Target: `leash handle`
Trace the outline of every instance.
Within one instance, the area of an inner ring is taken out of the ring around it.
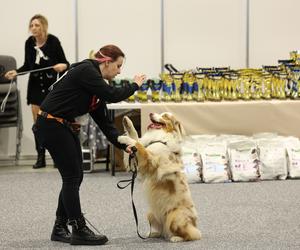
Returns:
[[[132,179],[128,179],[126,180],[121,180],[117,183],[117,187],[120,189],[124,189],[129,186],[132,182]],[[124,185],[125,186],[121,185],[121,183],[128,183]]]
[[[11,80],[8,91],[6,95],[1,104],[0,108],[0,112],[3,113],[4,113],[6,106],[6,104],[8,100],[9,94],[10,96],[12,85],[16,82],[13,80]]]

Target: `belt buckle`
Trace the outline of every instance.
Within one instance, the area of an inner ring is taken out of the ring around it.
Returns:
[[[47,118],[48,114],[48,113],[41,110],[40,109],[38,113],[40,113],[38,114],[45,118]]]

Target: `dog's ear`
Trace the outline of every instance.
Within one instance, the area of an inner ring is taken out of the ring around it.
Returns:
[[[175,126],[174,126],[177,133],[179,137],[180,141],[182,141],[184,136],[186,136],[186,134],[185,130],[179,121],[176,120],[175,122]]]
[[[164,112],[162,116],[164,120],[166,127],[167,131],[174,131],[176,132],[178,136],[180,141],[182,141],[184,136],[186,135],[185,131],[183,127],[179,121],[174,117],[174,115],[168,112]]]

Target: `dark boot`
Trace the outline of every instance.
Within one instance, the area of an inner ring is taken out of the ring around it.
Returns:
[[[99,234],[97,235],[91,230],[87,227],[84,217],[83,216],[78,219],[74,220],[69,220],[68,224],[73,226],[72,227],[72,232],[70,245],[101,245],[105,244],[108,240],[106,236],[104,235]]]
[[[67,219],[65,218],[60,217],[56,217],[55,223],[52,232],[51,237],[51,241],[58,241],[68,243],[70,243],[71,238],[71,234],[67,226]]]
[[[38,155],[36,163],[33,165],[33,169],[43,168],[46,167],[45,154],[45,152],[41,153],[42,152],[38,152]]]
[[[35,129],[35,125],[33,125],[32,130],[34,135],[36,150],[38,154],[37,160],[35,164],[33,166],[34,169],[42,168],[46,167],[45,154],[45,148],[41,145],[40,144],[37,138],[36,132]]]

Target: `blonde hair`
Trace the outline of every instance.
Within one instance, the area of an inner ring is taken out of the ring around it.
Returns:
[[[29,31],[30,29],[30,28],[32,21],[36,19],[40,21],[42,28],[42,32],[44,33],[45,37],[48,35],[48,21],[46,17],[40,14],[38,14],[34,15],[30,20],[29,25]]]

